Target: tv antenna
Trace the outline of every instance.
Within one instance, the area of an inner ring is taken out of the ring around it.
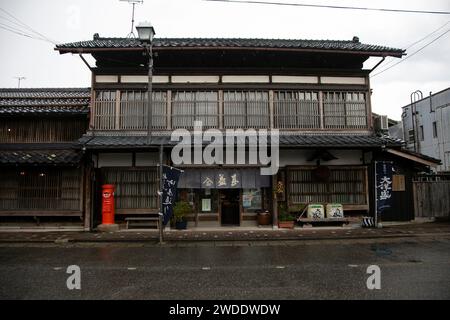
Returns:
[[[119,1],[126,2],[127,2],[132,5],[132,15],[131,26],[131,30],[129,34],[128,33],[127,38],[134,38],[136,37],[133,30],[134,30],[134,23],[135,5],[138,4],[143,4],[143,0],[121,0]]]
[[[26,79],[26,77],[21,76],[17,77],[13,77],[18,80],[18,88],[20,88],[21,81]]]

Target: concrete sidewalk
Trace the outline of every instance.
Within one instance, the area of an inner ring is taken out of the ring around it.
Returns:
[[[450,222],[434,222],[432,223],[415,223],[396,225],[389,225],[379,229],[368,229],[349,227],[325,228],[321,227],[288,229],[254,228],[230,228],[207,230],[196,229],[192,230],[176,230],[164,231],[164,241],[168,243],[184,241],[246,241],[289,240],[354,239],[388,238],[397,237],[414,237],[440,235],[450,235]],[[17,232],[12,231],[0,231],[0,243],[73,243],[120,242],[139,242],[158,243],[159,235],[158,230],[126,230],[108,233],[92,232],[77,232],[65,231],[51,232],[33,231],[27,232],[23,231]]]

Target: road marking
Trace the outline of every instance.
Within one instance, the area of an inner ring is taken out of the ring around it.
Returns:
[[[60,270],[63,268],[61,267],[54,267],[53,269],[56,271]]]
[[[138,268],[134,267],[128,267],[127,270],[135,270]]]
[[[285,269],[285,266],[276,266],[276,269]]]
[[[200,269],[205,270],[211,270],[211,268],[209,267],[203,267]]]
[[[348,267],[355,268],[359,266],[355,264],[349,264]]]

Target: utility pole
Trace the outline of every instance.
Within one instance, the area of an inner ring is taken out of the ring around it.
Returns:
[[[26,79],[26,77],[21,76],[17,77],[13,77],[18,80],[18,88],[20,88],[21,81]]]

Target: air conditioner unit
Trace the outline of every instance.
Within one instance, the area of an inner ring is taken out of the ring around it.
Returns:
[[[383,130],[387,130],[389,129],[388,122],[388,116],[386,115],[381,115],[380,118],[380,129]]]
[[[379,115],[381,116],[377,116],[374,120],[374,126],[376,131],[386,132],[389,128],[388,127],[388,117],[385,115]]]

